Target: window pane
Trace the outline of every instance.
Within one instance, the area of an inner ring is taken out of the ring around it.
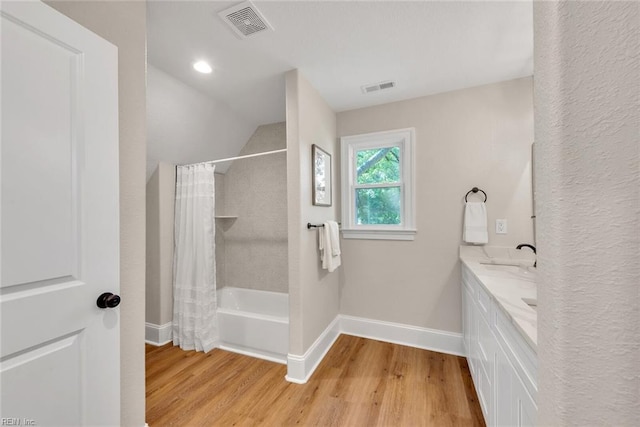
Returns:
[[[400,181],[400,147],[382,147],[384,148],[361,150],[356,152],[357,184],[391,183]]]
[[[360,225],[367,224],[401,224],[400,199],[400,187],[386,187],[384,188],[363,188],[355,190],[356,200],[356,223]]]

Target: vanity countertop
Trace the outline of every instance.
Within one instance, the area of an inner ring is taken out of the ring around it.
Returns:
[[[532,254],[508,248],[475,247],[460,246],[460,258],[482,285],[493,297],[497,302],[499,307],[521,333],[533,350],[537,352],[537,312],[523,300],[537,300],[536,273],[532,266],[535,259]]]

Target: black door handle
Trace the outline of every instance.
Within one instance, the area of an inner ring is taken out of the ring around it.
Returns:
[[[120,303],[121,299],[118,295],[111,293],[107,292],[100,295],[97,300],[97,306],[102,309],[109,308],[113,308],[117,307]]]

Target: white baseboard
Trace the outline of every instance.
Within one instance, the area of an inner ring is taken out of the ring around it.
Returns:
[[[459,356],[465,356],[462,334],[396,323],[363,318],[345,315],[338,315],[305,353],[304,355],[287,354],[287,374],[285,379],[290,382],[301,384],[306,383],[340,334],[352,335],[376,340]]]
[[[231,352],[241,354],[248,356],[273,362],[286,365],[287,363],[287,358],[283,355],[281,355],[264,351],[260,351],[255,349],[247,348],[238,345],[222,342],[217,348]]]
[[[462,334],[396,323],[363,318],[345,315],[340,315],[340,329],[341,333],[397,344],[444,353],[460,356],[465,356]]]
[[[157,325],[150,323],[145,323],[145,342],[149,344],[157,346],[161,346],[166,344],[172,341],[172,322],[169,322],[163,325]]]
[[[287,381],[300,384],[306,383],[315,370],[340,334],[340,330],[339,326],[340,320],[339,314],[327,327],[306,352],[304,355],[299,355],[287,354],[287,374],[285,378]]]

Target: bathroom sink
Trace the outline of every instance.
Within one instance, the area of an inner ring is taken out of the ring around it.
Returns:
[[[536,273],[535,272],[535,268],[522,265],[507,264],[503,264],[491,262],[479,262],[486,270],[494,272],[501,272],[506,273],[511,276],[517,277],[517,278],[531,281],[535,280]]]
[[[535,298],[521,298],[523,302],[524,302],[530,307],[534,310],[537,311],[537,299]]]
[[[497,271],[512,272],[516,273],[520,272],[521,268],[519,265],[498,264],[488,263],[480,263],[488,270],[493,271]]]

